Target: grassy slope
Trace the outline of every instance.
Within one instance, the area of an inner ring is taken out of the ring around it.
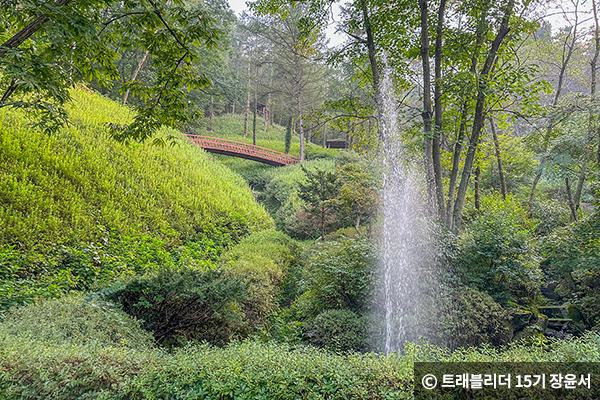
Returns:
[[[127,146],[116,142],[108,137],[105,126],[107,122],[126,122],[131,116],[127,109],[101,96],[77,89],[73,92],[74,104],[70,112],[70,124],[55,135],[47,135],[29,127],[27,117],[18,111],[0,110],[0,236],[0,244],[16,244],[25,248],[34,248],[46,244],[97,240],[108,231],[134,236],[148,234],[172,243],[188,239],[197,239],[216,230],[239,229],[260,229],[273,226],[272,220],[261,206],[255,202],[245,181],[186,140],[181,140],[178,146],[162,148],[145,144]],[[181,135],[173,131],[167,133]]]

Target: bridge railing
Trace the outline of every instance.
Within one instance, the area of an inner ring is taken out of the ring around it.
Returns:
[[[280,163],[284,165],[288,165],[297,163],[301,160],[297,157],[270,149],[241,142],[226,139],[211,137],[188,134],[185,135],[199,145],[204,148],[219,150],[262,158]]]

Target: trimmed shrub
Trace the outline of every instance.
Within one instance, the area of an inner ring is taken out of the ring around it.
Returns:
[[[247,299],[243,304],[244,320],[248,331],[267,324],[269,316],[279,308],[279,301],[291,301],[283,299],[281,295],[295,296],[292,280],[285,280],[291,270],[297,270],[300,253],[300,249],[296,242],[283,233],[275,231],[260,231],[247,237],[222,256],[221,265],[228,275],[238,279],[242,279],[249,282],[248,294]],[[286,285],[287,292],[282,291]]]
[[[442,312],[440,317],[439,328],[443,338],[443,342],[451,349],[489,344],[496,346],[504,345],[510,341],[513,335],[509,312],[505,310],[487,294],[468,287],[456,289],[452,294],[450,301]]]
[[[372,243],[364,239],[358,240],[344,238],[335,241],[319,243],[310,249],[310,257],[305,268],[304,288],[306,292],[295,302],[294,307],[301,318],[314,318],[324,310],[333,309],[347,309],[359,314],[371,310],[374,304],[376,265],[375,247]]]
[[[159,350],[141,351],[117,347],[111,348],[31,345],[13,343],[0,345],[0,397],[7,400],[27,399],[32,400],[114,399],[129,400],[153,399],[228,400],[285,400],[326,398],[334,400],[349,399],[363,400],[383,399],[411,399],[411,366],[406,358],[356,354],[338,356],[310,347],[293,348],[287,345],[272,343],[244,342],[234,344],[223,349],[207,346],[190,346],[171,354]]]
[[[170,398],[175,395],[181,398],[200,399],[252,399],[260,400],[283,399],[408,399],[412,398],[410,380],[411,368],[406,359],[391,357],[381,357],[374,354],[364,355],[355,353],[345,356],[334,355],[309,347],[294,348],[284,344],[245,342],[220,350],[194,347],[182,350],[161,367],[147,370],[135,383],[133,398]]]

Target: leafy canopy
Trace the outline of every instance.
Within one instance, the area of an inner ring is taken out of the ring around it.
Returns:
[[[187,109],[186,94],[189,89],[207,86],[211,82],[202,69],[200,61],[203,49],[216,48],[221,34],[203,2],[191,3],[182,1],[92,0],[74,1],[35,0],[31,1],[5,0],[0,8],[0,79],[0,107],[23,108],[34,114],[38,125],[48,131],[53,131],[65,122],[67,117],[64,106],[70,99],[69,89],[77,82],[96,82],[103,87],[110,87],[113,81],[121,78],[116,63],[125,51],[139,49],[148,51],[148,62],[156,72],[153,81],[146,84],[127,80],[122,88],[143,100],[136,108],[137,113],[131,124],[110,124],[112,135],[119,140],[144,140],[150,138],[157,129],[164,125],[171,126],[189,119],[196,113]]]

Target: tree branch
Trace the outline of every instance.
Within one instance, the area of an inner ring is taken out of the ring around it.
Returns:
[[[100,36],[103,32],[111,23],[116,21],[127,16],[144,14],[144,12],[139,11],[137,12],[128,12],[112,18],[109,20],[103,23],[103,27],[100,31],[99,34]]]
[[[38,17],[14,35],[4,43],[0,47],[0,58],[4,58],[9,49],[15,48],[19,46],[41,28],[41,26],[49,20],[48,16],[44,14]],[[67,4],[73,0],[59,0],[55,2],[55,5],[60,6],[68,5]]]
[[[190,51],[188,47],[181,40],[165,20],[162,15],[155,3],[151,0],[148,0],[151,5],[155,8],[154,12],[158,17],[173,37],[181,47],[189,53]]]

